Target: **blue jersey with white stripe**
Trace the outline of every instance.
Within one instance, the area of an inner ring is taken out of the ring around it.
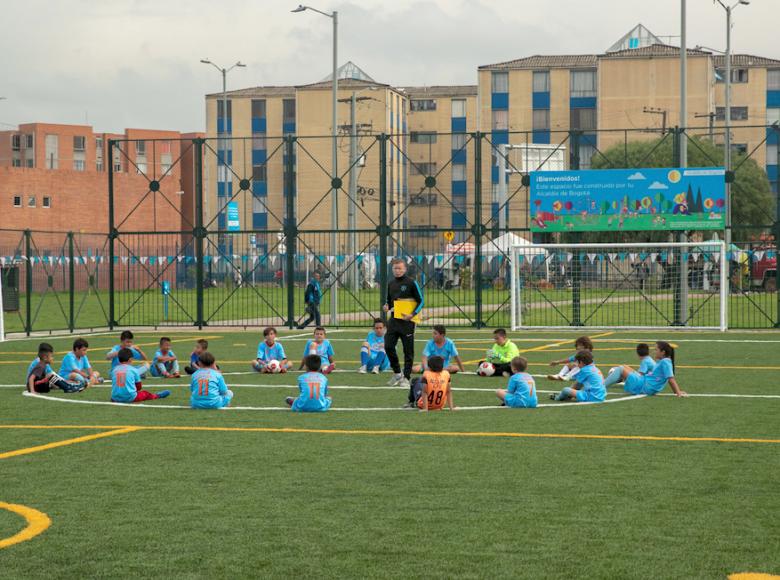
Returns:
[[[304,356],[307,356],[311,354],[317,354],[321,359],[321,365],[324,366],[331,364],[329,357],[334,357],[334,352],[329,340],[325,339],[321,344],[317,344],[314,340],[307,341],[304,351]],[[312,352],[312,348],[316,349],[314,353]]]
[[[283,361],[287,358],[283,347],[281,343],[276,340],[273,345],[269,346],[265,340],[264,340],[259,343],[257,351],[257,356],[256,358],[263,362],[267,363],[271,360]]]
[[[375,331],[370,331],[365,339],[369,346],[369,350],[373,353],[385,352],[385,339],[384,335],[381,336],[377,335]]]

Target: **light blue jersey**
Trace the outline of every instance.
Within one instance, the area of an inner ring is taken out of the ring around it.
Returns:
[[[606,397],[606,390],[602,373],[594,364],[590,364],[581,368],[573,380],[582,385],[582,388],[576,392],[576,400],[579,402],[603,402]]]
[[[161,350],[157,350],[154,355],[153,362],[154,366],[160,363],[159,358],[164,356],[167,357],[171,357],[176,358],[176,356],[173,350],[168,350],[168,352],[164,354]]]
[[[533,408],[537,407],[538,403],[535,381],[529,374],[524,372],[514,374],[510,379],[504,401],[508,407],[519,408]]]
[[[380,352],[385,353],[385,337],[377,335],[375,331],[370,331],[364,341],[368,343],[370,352],[374,354]]]
[[[287,358],[283,347],[281,343],[277,341],[270,347],[264,340],[259,343],[257,351],[257,359],[264,363],[267,363],[271,360],[276,360],[280,362]]]
[[[138,360],[142,360],[142,357],[139,351],[133,347],[130,348],[133,354],[133,359]],[[111,368],[112,370],[120,364],[117,356],[111,359]],[[108,352],[111,353],[117,352],[123,348],[121,345],[116,345]]]
[[[655,368],[645,375],[634,372],[627,377],[624,384],[624,390],[629,393],[634,394],[643,394],[651,396],[656,394],[664,388],[669,379],[674,377],[673,366],[670,358],[664,358],[657,362]]]
[[[88,372],[91,366],[86,355],[82,356],[81,358],[77,358],[74,352],[72,351],[64,355],[58,375],[67,379],[70,374],[75,371]]]
[[[655,369],[656,364],[655,360],[649,355],[642,358],[638,372],[643,375],[646,375]]]
[[[112,385],[111,400],[115,402],[126,403],[133,403],[137,394],[137,388],[136,384],[140,382],[140,376],[137,371],[132,365],[126,364],[118,364],[111,372]]]
[[[228,406],[234,394],[228,389],[222,374],[217,370],[208,368],[204,368],[197,371],[193,374],[190,385],[191,395],[191,407],[195,409],[216,409]]]
[[[307,341],[304,351],[304,357],[314,353],[310,352],[313,344],[316,348],[316,354],[320,356],[322,366],[326,366],[330,364],[329,357],[334,357],[334,351],[329,340],[325,339],[320,345],[311,340]]]
[[[457,349],[453,341],[446,337],[442,346],[437,345],[433,339],[430,339],[427,343],[423,351],[423,355],[429,358],[433,356],[438,356],[444,359],[444,366],[445,370],[449,366],[451,358],[459,356]]]
[[[29,380],[30,375],[35,368],[39,364],[40,360],[37,356],[30,364],[28,367],[25,381]],[[45,373],[48,374],[53,373],[53,370],[50,365],[47,364],[45,368]]]
[[[327,396],[328,388],[328,380],[326,376],[317,372],[307,372],[298,377],[298,385],[300,393],[291,406],[293,411],[308,412],[323,412],[328,410],[331,406],[332,402],[331,398]]]

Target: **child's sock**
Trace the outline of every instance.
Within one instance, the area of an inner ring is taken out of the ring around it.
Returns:
[[[622,374],[622,367],[613,367],[609,372],[607,376],[604,381],[605,388],[617,383],[620,379]]]
[[[569,365],[564,365],[560,371],[559,370],[558,376],[563,377],[569,373],[572,370]]]
[[[566,387],[561,390],[561,392],[556,396],[555,400],[558,401],[565,401],[569,399],[569,398],[573,396],[573,391],[570,387]]]
[[[361,357],[361,366],[367,366],[368,363],[370,359],[368,347],[363,347],[362,346],[360,355]]]

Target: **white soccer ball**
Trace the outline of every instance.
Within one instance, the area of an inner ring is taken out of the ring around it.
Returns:
[[[267,372],[275,374],[280,373],[282,369],[280,362],[277,360],[270,360],[266,366]]]
[[[487,377],[495,375],[495,368],[493,364],[486,361],[480,364],[477,370],[477,375]]]

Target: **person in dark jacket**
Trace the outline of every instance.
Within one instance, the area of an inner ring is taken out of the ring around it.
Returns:
[[[314,320],[316,326],[321,326],[321,318],[319,308],[322,294],[320,286],[320,275],[319,271],[314,271],[310,280],[305,290],[304,299],[306,307],[306,311],[308,318],[297,327],[303,329]]]
[[[407,275],[407,269],[406,262],[401,259],[394,259],[391,263],[394,278],[389,281],[384,311],[390,313],[388,324],[388,330],[385,336],[385,350],[394,374],[389,383],[391,385],[396,385],[409,389],[414,356],[414,336],[416,324],[413,319],[421,311],[424,302],[422,290],[416,281]],[[393,311],[397,300],[406,300],[413,301],[417,304],[410,313],[396,319]],[[399,358],[396,349],[399,338],[402,342],[404,358],[404,366],[402,374]]]

